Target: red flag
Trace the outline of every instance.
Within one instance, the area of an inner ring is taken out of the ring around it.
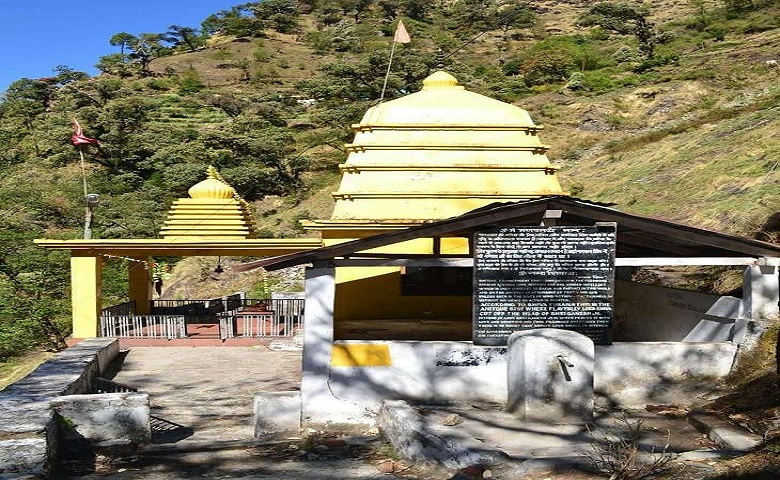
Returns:
[[[394,42],[399,43],[410,43],[411,41],[409,34],[406,29],[401,19],[400,21],[399,19],[394,36]]]
[[[87,137],[83,134],[82,129],[78,121],[74,117],[72,121],[73,121],[75,133],[71,137],[71,143],[76,146],[88,144],[97,144],[100,142],[98,140]]]

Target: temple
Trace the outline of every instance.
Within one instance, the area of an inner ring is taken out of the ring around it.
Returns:
[[[778,315],[778,245],[622,212],[607,204],[572,198],[564,194],[538,135],[540,129],[523,109],[464,89],[449,73],[438,71],[426,78],[421,91],[371,107],[354,129],[355,136],[344,164],[331,218],[304,222],[305,229],[320,232],[320,238],[286,239],[255,239],[252,219],[245,204],[214,170],[172,207],[159,239],[109,240],[36,240],[40,247],[71,250],[74,337],[87,338],[124,331],[119,329],[100,330],[102,309],[100,286],[101,267],[104,256],[123,256],[140,261],[129,266],[130,292],[135,318],[149,314],[153,308],[148,269],[137,268],[151,256],[236,255],[263,257],[240,267],[274,270],[307,264],[305,308],[272,320],[291,321],[283,330],[304,330],[303,375],[298,403],[304,422],[371,422],[383,399],[400,398],[424,401],[507,401],[507,348],[477,343],[477,331],[507,324],[503,316],[482,316],[475,306],[479,252],[475,239],[482,234],[505,233],[513,239],[497,254],[545,275],[535,259],[553,264],[569,252],[584,252],[583,263],[571,272],[556,272],[573,277],[593,270],[607,271],[598,302],[588,297],[595,287],[585,285],[575,294],[555,295],[556,281],[548,281],[549,292],[530,291],[529,303],[516,297],[522,289],[503,292],[496,303],[509,302],[513,315],[541,299],[575,314],[569,317],[589,326],[580,312],[604,307],[609,318],[587,364],[598,395],[611,405],[630,406],[686,401],[701,393],[686,390],[692,378],[706,383],[728,374],[742,345],[749,345],[760,335],[766,320]],[[731,266],[745,270],[741,296],[722,296],[642,284],[632,276],[639,267],[666,266]],[[272,312],[240,313],[227,307],[220,321],[220,333],[227,338],[243,327],[244,335],[262,332]],[[533,254],[515,246],[528,244],[543,229],[569,232],[569,244],[558,252],[547,239],[535,246]],[[610,240],[579,244],[570,232],[588,232]],[[601,244],[609,244],[601,258],[591,257]],[[272,334],[282,332],[282,324],[273,323]]]
[[[303,251],[397,230],[461,214],[497,202],[509,202],[562,194],[555,170],[545,155],[548,147],[541,143],[537,134],[541,130],[521,108],[466,90],[452,75],[439,70],[425,79],[421,91],[369,108],[360,123],[353,125],[355,140],[346,146],[349,156],[341,166],[342,182],[334,194],[335,205],[331,218],[304,222],[305,229],[321,232],[321,239],[255,239],[254,219],[248,206],[211,166],[206,179],[190,188],[188,196],[173,203],[157,239],[105,240],[36,240],[43,247],[71,250],[71,265],[74,338],[90,338],[99,334],[99,319],[102,309],[101,280],[102,263],[107,256],[127,257],[137,261],[129,264],[129,301],[135,304],[134,314],[152,314],[150,272],[147,266],[152,256],[231,255],[273,256]],[[394,268],[357,269],[339,269],[339,314],[347,321],[396,318],[415,322],[422,315],[429,320],[440,319],[440,330],[460,329],[462,334],[444,334],[448,338],[466,338],[470,325],[470,295],[428,297],[402,295],[399,280],[406,269]],[[421,238],[384,249],[402,255],[469,255],[469,239],[460,237]],[[381,288],[384,308],[366,307],[358,299]]]

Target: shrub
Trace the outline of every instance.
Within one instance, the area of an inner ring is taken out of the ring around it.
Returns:
[[[609,76],[599,72],[585,72],[585,77],[582,81],[587,89],[593,92],[609,92],[615,88],[615,82]]]
[[[526,84],[533,86],[559,82],[566,79],[569,73],[576,69],[576,65],[570,57],[558,52],[548,52],[537,55],[526,60],[520,67],[520,71],[524,79]]]
[[[643,72],[647,70],[661,66],[677,63],[679,59],[679,55],[672,53],[672,54],[656,56],[650,59],[643,61],[633,68],[633,72],[639,73]]]
[[[530,91],[524,80],[518,77],[508,78],[510,79],[499,80],[493,83],[488,86],[492,96],[499,100],[507,102],[512,102],[521,98]]]
[[[619,426],[617,430],[606,432],[599,439],[590,431],[592,438],[590,460],[598,470],[609,476],[610,480],[636,480],[646,478],[668,470],[670,461],[674,459],[674,455],[668,452],[670,432],[667,433],[667,445],[659,452],[652,451],[648,452],[642,452],[642,439],[646,430],[642,426],[642,420],[632,421],[623,415],[617,418]]]
[[[194,94],[205,88],[205,85],[200,78],[194,68],[187,71],[177,79],[178,89],[178,93],[182,95]]]
[[[640,55],[638,51],[626,45],[621,45],[612,55],[612,59],[619,63],[632,62],[640,60]]]
[[[595,48],[593,44],[588,38],[578,35],[573,36],[556,36],[547,38],[535,44],[524,53],[508,60],[502,67],[505,74],[510,75],[522,74],[527,84],[532,86],[564,81],[575,70],[595,70],[615,64],[613,60]]]
[[[583,83],[584,75],[582,72],[575,72],[570,75],[565,88],[572,90],[578,90],[584,87]]]

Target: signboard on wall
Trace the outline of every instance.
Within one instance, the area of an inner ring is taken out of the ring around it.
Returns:
[[[576,331],[588,336],[600,344],[609,343],[614,285],[614,264],[616,240],[616,225],[612,223],[593,226],[509,227],[475,233],[473,324],[473,340],[475,345],[506,345],[507,339],[513,332],[533,328],[558,328]]]

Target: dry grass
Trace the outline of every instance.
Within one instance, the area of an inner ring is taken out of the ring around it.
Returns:
[[[10,358],[6,362],[0,363],[0,389],[3,389],[9,385],[25,377],[34,370],[41,364],[53,356],[53,352],[34,352],[23,356]]]

